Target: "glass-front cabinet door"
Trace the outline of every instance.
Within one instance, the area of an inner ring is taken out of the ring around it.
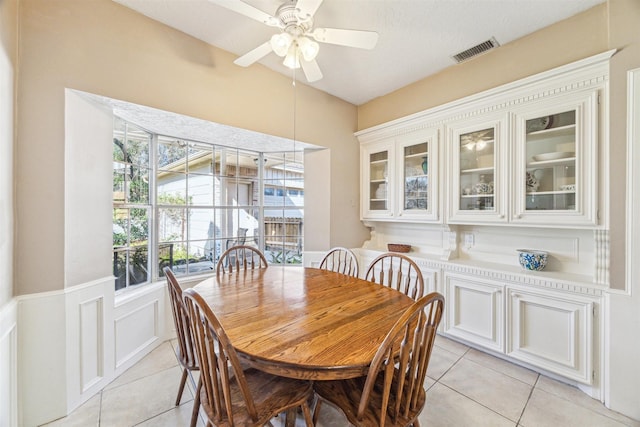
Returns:
[[[387,219],[393,216],[393,208],[392,204],[394,192],[393,183],[389,181],[395,171],[394,162],[394,148],[393,144],[376,144],[368,146],[364,146],[361,153],[362,165],[361,169],[363,182],[362,217],[365,219],[370,218]]]
[[[504,186],[501,181],[507,173],[502,142],[504,132],[505,120],[501,119],[491,120],[487,117],[486,121],[471,125],[462,124],[454,124],[449,126],[449,148],[450,152],[449,185],[449,221],[453,223],[493,223],[506,221],[504,198]]]
[[[434,221],[439,219],[438,210],[438,189],[435,184],[438,173],[438,134],[436,130],[422,132],[419,138],[407,138],[399,142],[397,150],[400,158],[399,182],[401,186],[398,195],[398,219],[413,220],[423,220]]]
[[[592,92],[569,98],[546,102],[534,111],[516,114],[516,164],[514,180],[514,205],[512,222],[554,225],[594,225],[597,221],[595,210],[597,187],[597,164],[596,160],[597,120],[595,116],[597,101],[597,93]]]

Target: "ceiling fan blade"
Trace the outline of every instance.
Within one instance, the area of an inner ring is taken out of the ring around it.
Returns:
[[[301,65],[306,78],[309,83],[322,79],[323,75],[316,61],[315,60],[309,61],[301,60]]]
[[[272,51],[271,42],[266,42],[240,57],[235,60],[234,63],[240,66],[247,67],[259,60],[268,54]]]
[[[352,30],[329,28],[316,28],[310,35],[316,40],[320,42],[366,49],[373,49],[377,43],[378,37],[378,33],[371,31]]]
[[[273,16],[266,13],[240,0],[207,0],[210,2],[230,10],[248,17],[264,24],[275,27],[280,27],[279,20]]]
[[[312,18],[315,13],[321,4],[323,0],[298,0],[296,4],[296,9],[300,10],[299,16],[300,14],[301,19],[306,20]]]

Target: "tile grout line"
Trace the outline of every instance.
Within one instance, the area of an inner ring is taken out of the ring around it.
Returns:
[[[513,420],[498,412],[492,408],[480,402],[449,386],[443,383],[439,383],[443,386],[447,388],[457,394],[479,405],[480,406],[485,408],[502,418],[510,422],[514,422]],[[517,421],[515,425],[517,426]]]
[[[103,399],[103,395],[104,389],[103,389],[101,390],[100,391],[99,401],[98,420],[98,427],[100,427],[102,422],[102,411]]]
[[[530,390],[529,395],[525,404],[517,421],[516,426],[520,426],[520,423],[532,396],[540,378],[540,374],[537,374],[536,380]]]

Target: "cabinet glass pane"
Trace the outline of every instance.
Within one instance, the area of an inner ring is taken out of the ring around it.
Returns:
[[[404,195],[403,206],[405,210],[424,210],[428,209],[428,184],[429,164],[428,143],[427,142],[405,147],[403,155],[404,185]]]
[[[575,111],[571,110],[557,114],[534,118],[526,121],[526,160],[527,164],[525,181],[526,189],[526,210],[576,210],[575,196],[577,187],[576,176],[576,118]]]
[[[494,149],[495,143],[495,130],[493,127],[459,135],[460,168],[460,210],[495,210],[494,195],[495,153]]]
[[[369,209],[373,211],[378,210],[387,210],[388,208],[387,184],[388,166],[388,152],[386,151],[379,152],[370,154],[369,163],[370,163],[369,178],[370,178],[369,185]]]

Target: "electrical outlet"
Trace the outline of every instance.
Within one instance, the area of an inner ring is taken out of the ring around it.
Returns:
[[[474,235],[471,233],[466,233],[464,237],[464,241],[466,248],[471,248],[474,244]]]

